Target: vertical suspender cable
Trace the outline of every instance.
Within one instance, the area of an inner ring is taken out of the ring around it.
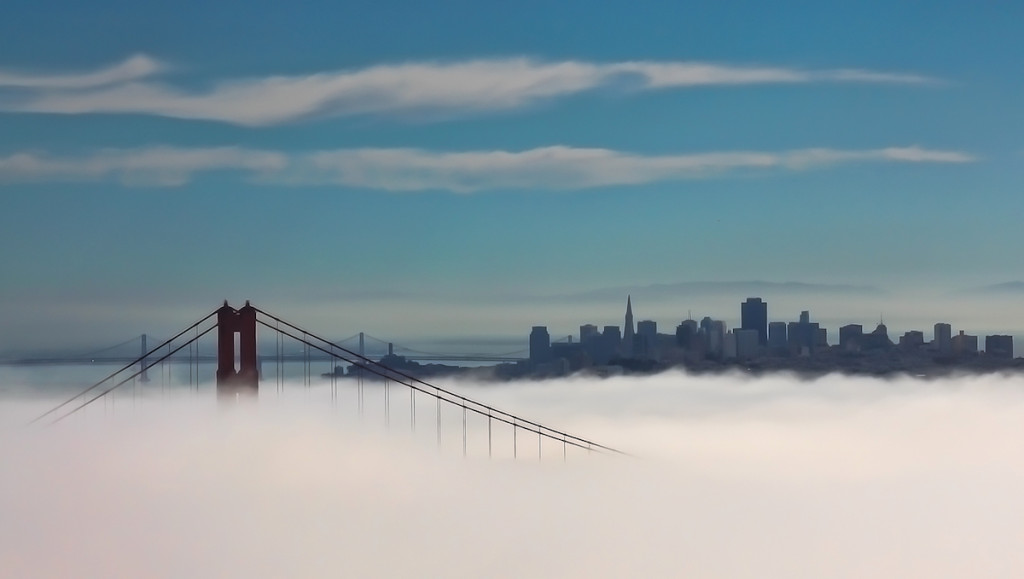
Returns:
[[[517,427],[515,418],[513,418],[513,458],[516,459],[517,457]]]
[[[410,418],[411,432],[415,433],[416,427],[416,419],[415,396],[416,390],[412,388],[409,388],[410,400]]]
[[[385,377],[384,380],[384,405],[385,425],[388,429],[390,426],[390,383],[389,379]]]
[[[364,404],[363,381],[363,370],[361,365],[358,366],[354,365],[357,376],[357,389],[358,411],[360,417],[362,417],[364,413]]]
[[[334,363],[335,357],[333,344],[330,345],[329,364],[331,384],[331,396],[332,404],[337,404],[337,377],[334,368]]]

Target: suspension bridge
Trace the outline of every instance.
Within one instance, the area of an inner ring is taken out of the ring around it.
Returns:
[[[625,454],[618,450],[477,401],[388,365],[365,354],[365,334],[358,334],[359,351],[346,347],[343,341],[333,341],[249,304],[235,310],[225,301],[224,305],[150,349],[146,338],[142,337],[143,350],[138,357],[123,361],[120,368],[35,418],[32,423],[57,424],[127,385],[145,380],[148,371],[173,359],[189,363],[189,384],[200,382],[199,365],[205,361],[216,361],[215,383],[218,398],[225,403],[258,396],[261,381],[270,382],[261,370],[261,358],[258,353],[257,328],[274,336],[274,384],[280,391],[287,382],[283,366],[286,361],[303,361],[303,380],[307,386],[312,380],[311,364],[317,359],[346,363],[359,371],[353,373],[356,393],[355,406],[362,417],[369,391],[383,392],[384,421],[390,427],[395,402],[392,390],[408,393],[409,426],[414,432],[425,414],[432,414],[438,446],[442,445],[444,424],[461,415],[462,449],[464,456],[468,453],[471,417],[486,424],[487,455],[494,456],[497,430],[504,429],[511,437],[512,457],[518,457],[526,437],[536,437],[538,459],[543,456],[545,445],[561,447],[562,459],[566,458],[570,449],[592,453]],[[199,341],[212,332],[216,337],[215,356],[200,356]],[[332,401],[336,400],[343,380],[330,375]],[[427,400],[430,410],[417,409],[417,400]],[[111,350],[134,342],[134,338],[103,350]],[[299,355],[288,350],[297,345],[303,350]],[[375,379],[372,388],[363,379]]]

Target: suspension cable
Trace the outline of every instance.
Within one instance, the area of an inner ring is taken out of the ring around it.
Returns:
[[[156,346],[146,353],[142,355],[101,380],[35,418],[28,424],[33,424],[93,390],[114,377],[151,356],[155,355],[157,351],[166,346],[186,333],[205,322],[216,314],[218,310],[215,310],[204,317],[186,328],[171,338]],[[148,370],[153,365],[151,364],[145,368]]]
[[[161,363],[168,358],[205,335],[217,327],[217,324],[214,324],[201,333],[179,346],[169,351],[161,357],[114,385],[101,392],[62,415],[52,421],[50,424],[55,424],[77,412],[138,376],[155,365]]]
[[[349,354],[352,358],[347,357],[311,343],[306,344],[328,355],[346,361],[358,368],[384,378],[398,381],[403,385],[457,406],[461,406],[481,416],[486,416],[490,413],[491,418],[500,422],[533,431],[542,436],[559,440],[565,437],[567,444],[586,449],[600,449],[605,451],[624,455],[628,453],[531,421],[527,420],[429,383],[399,370],[390,368],[371,359],[351,351],[260,309],[255,308],[257,312],[283,325],[323,343]],[[260,324],[268,328],[273,329],[297,341],[304,342],[302,338],[285,330],[281,330],[262,320],[256,319]],[[439,393],[444,393],[448,398],[442,397],[438,394],[433,394],[428,390],[434,390]],[[409,381],[399,380],[397,376]],[[474,407],[466,407],[467,403]],[[351,358],[362,360],[358,362]],[[418,386],[409,382],[415,382]]]

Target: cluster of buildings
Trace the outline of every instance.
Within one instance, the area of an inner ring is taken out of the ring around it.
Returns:
[[[709,364],[758,365],[765,368],[794,369],[812,366],[819,369],[852,370],[867,366],[878,370],[917,371],[928,365],[969,364],[971,359],[983,357],[991,366],[1013,360],[1013,337],[1006,335],[992,335],[984,337],[984,351],[979,353],[979,337],[961,331],[954,335],[949,323],[936,323],[932,341],[925,342],[923,331],[907,331],[894,342],[882,322],[869,332],[860,324],[849,324],[838,329],[838,344],[829,345],[827,329],[811,321],[809,311],[803,311],[795,322],[769,321],[767,303],[759,297],[750,297],[740,305],[741,323],[739,328],[728,328],[724,321],[705,317],[699,321],[688,318],[678,325],[673,334],[658,333],[656,321],[642,320],[634,324],[631,297],[627,297],[624,326],[605,326],[601,329],[591,324],[580,326],[579,339],[553,342],[546,326],[533,326],[529,340],[529,373],[537,375],[559,375],[592,367],[618,366],[630,370],[651,370],[661,367],[681,365],[699,369]]]

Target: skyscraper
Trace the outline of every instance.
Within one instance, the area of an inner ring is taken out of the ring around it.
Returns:
[[[742,360],[752,360],[758,357],[760,346],[758,342],[758,336],[756,331],[751,329],[738,329],[733,332],[736,344],[736,357]]]
[[[634,353],[635,332],[634,328],[633,315],[631,307],[631,296],[627,296],[627,304],[625,316],[625,322],[622,340],[622,354],[627,357],[632,357]]]
[[[711,320],[709,328],[708,339],[708,352],[712,357],[720,359],[724,355],[725,337],[727,329],[724,321],[718,320]]]
[[[580,343],[590,360],[602,364],[607,361],[604,353],[602,336],[597,326],[592,324],[580,325]]]
[[[978,350],[978,337],[975,335],[967,335],[964,330],[960,330],[958,335],[951,337],[951,345],[953,353],[959,356],[977,354]]]
[[[1013,337],[1008,335],[991,335],[985,337],[985,350],[987,355],[998,358],[1013,359]]]
[[[648,320],[638,321],[637,328],[638,346],[639,350],[636,354],[644,359],[657,359],[658,355],[658,350],[657,325],[655,321]]]
[[[600,363],[606,363],[607,361],[620,355],[621,349],[622,339],[620,330],[618,326],[605,326],[602,335],[602,352],[600,357],[594,359]]]
[[[755,330],[758,334],[758,343],[763,346],[767,344],[768,328],[767,303],[758,297],[751,297],[741,304],[741,329],[748,330]]]
[[[842,349],[847,350],[856,350],[861,349],[862,345],[863,331],[863,326],[860,324],[849,324],[839,328],[839,344]]]
[[[785,322],[778,321],[780,322],[771,322],[768,327],[769,331],[769,346],[777,352],[787,349],[787,326]]]
[[[551,347],[550,336],[546,326],[533,326],[529,339],[530,353],[530,362],[535,365],[546,363],[551,360]]]
[[[676,329],[676,344],[681,348],[688,350],[694,347],[696,339],[698,328],[697,322],[691,319],[683,321]]]
[[[600,333],[598,327],[592,324],[580,325],[580,342],[585,343],[599,337]]]
[[[934,331],[932,344],[934,349],[940,353],[950,353],[952,350],[952,332],[951,325],[947,323],[936,323],[934,326]]]
[[[791,351],[798,354],[812,354],[816,347],[827,345],[827,335],[823,336],[820,334],[822,329],[817,322],[810,323],[809,312],[805,310],[800,313],[799,322],[790,322],[787,328],[787,337]]]

